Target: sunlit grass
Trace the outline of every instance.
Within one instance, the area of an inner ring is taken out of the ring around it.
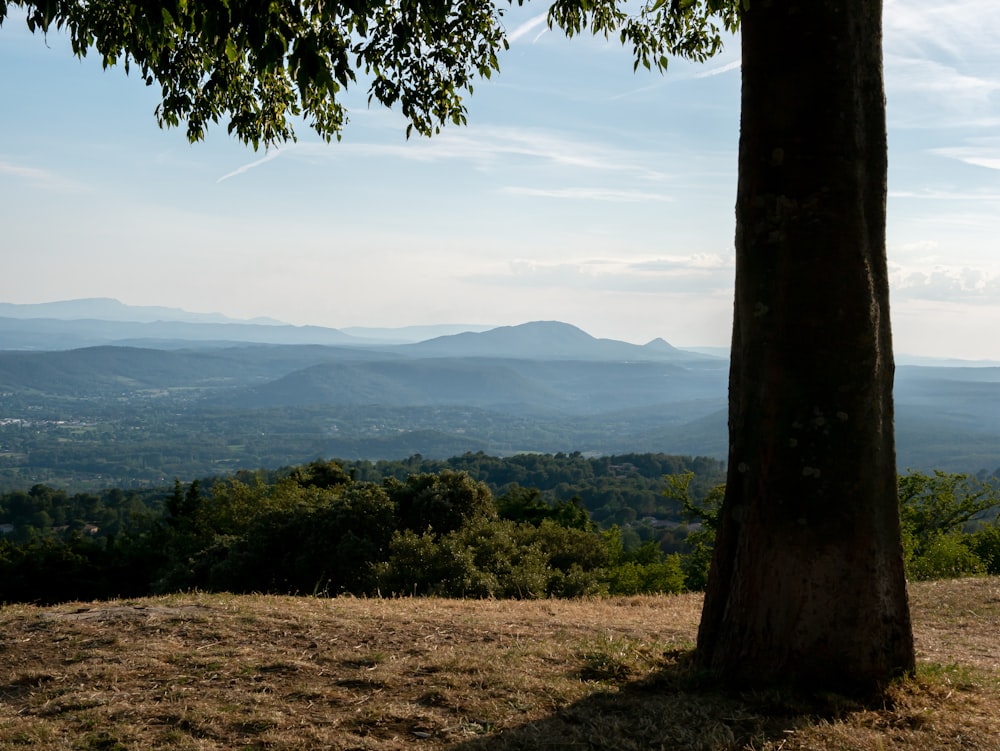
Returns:
[[[512,749],[669,749],[785,751],[999,749],[1000,707],[1000,579],[919,583],[910,588],[920,663],[916,677],[893,686],[884,706],[865,707],[835,696],[806,697],[764,693],[734,695],[704,688],[686,666],[700,615],[700,595],[514,602],[487,600],[312,598],[191,594],[117,602],[69,604],[50,608],[10,606],[0,609],[0,749],[442,749],[504,751]]]

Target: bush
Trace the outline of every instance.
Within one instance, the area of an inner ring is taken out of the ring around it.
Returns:
[[[982,563],[985,573],[992,575],[1000,575],[1000,527],[995,526],[983,527],[967,537],[966,543],[971,551],[977,556]]]
[[[664,593],[679,593],[685,590],[685,576],[682,569],[680,555],[673,554],[665,557],[662,562],[640,563],[633,561],[625,561],[611,570],[609,577],[609,593],[615,595],[626,595]]]
[[[920,553],[911,557],[907,562],[907,572],[909,577],[916,580],[947,578],[953,578],[983,574],[986,570],[984,564],[968,544],[969,536],[958,533],[938,535],[925,545]]]
[[[411,530],[397,532],[390,543],[388,561],[380,568],[379,589],[384,594],[420,595],[427,594],[455,597],[487,597],[529,599],[551,596],[570,597],[601,593],[608,553],[599,534],[559,526],[551,520],[545,520],[539,525],[480,517],[440,537],[430,532],[419,534]]]
[[[161,581],[160,590],[197,587],[212,590],[298,594],[374,593],[376,586],[376,564],[385,559],[395,525],[394,506],[380,486],[372,483],[354,483],[342,488],[331,489],[307,488],[296,499],[297,505],[265,509],[251,516],[242,534],[218,534],[197,553],[178,562]]]
[[[491,492],[484,483],[474,480],[466,472],[454,472],[446,470],[438,474],[410,475],[404,483],[394,479],[385,480],[384,487],[396,507],[399,528],[423,532],[429,530],[441,534],[457,529],[467,522],[479,517],[496,518],[496,512]]]
[[[438,571],[440,552],[434,535],[430,533],[417,534],[411,530],[395,531],[389,544],[387,560],[378,567],[378,591],[385,596],[413,596],[429,594],[442,577],[442,572]]]

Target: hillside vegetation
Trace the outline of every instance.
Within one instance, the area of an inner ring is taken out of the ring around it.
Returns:
[[[0,608],[0,749],[136,750],[143,749],[303,749],[505,751],[516,749],[632,749],[794,751],[995,751],[1000,745],[1000,645],[1000,580],[993,577],[913,584],[911,594],[919,662],[917,678],[896,685],[886,706],[864,707],[830,696],[730,694],[700,684],[685,666],[700,616],[700,595],[528,601],[469,601],[428,598],[372,599],[189,594],[136,600]]]
[[[198,590],[212,592],[532,599],[683,592],[704,589],[722,494],[720,464],[712,459],[637,454],[591,460],[578,454],[501,458],[469,453],[440,464],[415,457],[406,462],[342,463],[318,460],[308,465],[199,481],[144,495],[115,488],[102,494],[70,494],[41,485],[0,496],[0,602],[53,603],[77,599],[106,599]],[[995,481],[939,472],[930,475],[914,471],[898,479],[906,567],[911,580],[1000,573],[1000,488]]]

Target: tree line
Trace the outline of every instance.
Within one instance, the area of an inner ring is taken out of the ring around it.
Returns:
[[[664,554],[654,542],[626,550],[618,526],[601,530],[579,499],[548,502],[538,490],[513,486],[496,497],[486,484],[459,470],[412,474],[403,479],[388,476],[378,482],[352,478],[340,463],[320,460],[266,477],[263,473],[248,473],[207,482],[176,483],[169,492],[140,499],[148,513],[116,518],[114,531],[104,534],[83,519],[6,538],[0,543],[0,600],[47,602],[129,596],[188,590],[305,594],[406,595],[527,598],[678,591],[685,587],[680,554]],[[1,496],[0,514],[16,507],[36,520],[96,511],[104,502],[97,496],[74,497],[38,485],[30,491]]]
[[[400,462],[343,462],[320,460],[271,472],[245,472],[156,490],[69,494],[43,485],[1,495],[0,602],[50,602],[102,599],[191,590],[280,593],[306,595],[421,596],[527,598],[666,593],[705,589],[723,491],[716,461],[653,454],[590,458],[575,454],[498,457],[470,453],[444,463],[415,456]],[[912,579],[1000,573],[1000,528],[995,524],[1000,488],[987,481],[959,474],[913,472],[899,479],[907,570]],[[665,528],[663,518],[621,521],[612,515],[599,522],[591,510],[604,496],[567,495],[571,488],[616,488],[617,495],[644,503],[648,492],[658,496],[657,508],[678,522]]]

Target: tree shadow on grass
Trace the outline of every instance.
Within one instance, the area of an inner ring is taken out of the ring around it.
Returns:
[[[652,676],[636,681],[611,681],[607,688],[563,708],[546,717],[451,746],[449,751],[563,751],[580,749],[618,751],[643,751],[664,749],[670,751],[719,751],[762,747],[769,741],[779,743],[793,730],[859,707],[844,704],[839,697],[801,697],[780,693],[739,694],[712,687],[695,675],[690,665],[690,653],[668,655],[668,664]]]

